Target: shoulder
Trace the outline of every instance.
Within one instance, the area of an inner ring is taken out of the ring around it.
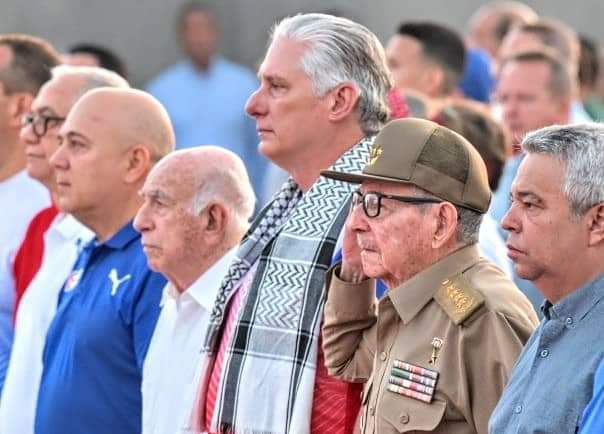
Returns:
[[[435,299],[455,324],[459,325],[483,317],[494,317],[486,313],[494,313],[498,317],[514,320],[518,320],[528,324],[536,325],[538,321],[535,311],[529,300],[520,291],[504,272],[487,260],[481,259],[469,268],[443,281],[436,293]]]
[[[255,86],[257,83],[257,78],[251,70],[245,66],[221,57],[216,59],[216,67],[222,74],[237,78],[238,79],[243,80],[244,84],[249,84],[253,83]]]
[[[161,72],[147,84],[146,89],[152,93],[157,90],[160,90],[163,86],[167,86],[177,84],[179,80],[180,80],[186,76],[190,70],[187,62],[180,62],[165,69]]]

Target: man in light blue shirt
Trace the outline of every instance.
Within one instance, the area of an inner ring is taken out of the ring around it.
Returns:
[[[152,165],[174,148],[174,137],[167,113],[155,99],[145,92],[129,89],[102,88],[87,92],[71,110],[59,133],[60,146],[49,160],[54,167],[57,184],[57,204],[60,209],[71,214],[94,232],[95,238],[85,246],[58,297],[56,314],[48,329],[43,356],[43,369],[36,409],[35,430],[36,434],[141,434],[141,382],[144,359],[159,313],[159,303],[166,279],[148,269],[139,234],[132,227],[132,220],[143,201],[138,194]]]
[[[175,131],[177,149],[203,145],[217,145],[233,151],[243,159],[257,195],[262,193],[264,174],[269,162],[258,153],[257,146],[259,141],[254,120],[246,114],[244,109],[246,101],[258,86],[258,81],[251,71],[216,54],[218,35],[217,25],[212,13],[207,7],[195,2],[185,5],[181,12],[179,22],[180,40],[188,59],[169,68],[148,84],[147,90],[159,100],[168,111]],[[267,198],[259,196],[259,204],[263,205]]]
[[[594,374],[604,355],[601,336],[602,322],[604,315],[604,180],[604,125],[593,123],[567,126],[551,126],[528,134],[522,144],[525,155],[513,184],[511,206],[501,223],[510,234],[508,240],[508,255],[514,262],[517,275],[533,282],[545,297],[543,309],[544,318],[527,343],[512,372],[508,383],[490,419],[489,432],[493,434],[548,433],[575,433],[582,414],[592,394]]]

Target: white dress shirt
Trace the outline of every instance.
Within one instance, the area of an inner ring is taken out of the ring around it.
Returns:
[[[0,434],[33,434],[38,391],[43,368],[42,357],[47,331],[56,311],[58,295],[78,256],[78,245],[82,245],[92,239],[95,234],[70,215],[59,214],[44,235],[44,251],[41,266],[27,288],[20,303],[15,325],[15,333],[11,357],[4,388],[0,402]]]
[[[214,301],[223,278],[237,249],[233,248],[208,270],[182,294],[178,293],[170,283],[166,286],[162,302],[163,307],[150,344],[143,369],[142,393],[143,407],[142,434],[173,434],[180,433],[187,422],[193,402],[197,385],[195,379],[199,377],[205,364],[200,353]]]

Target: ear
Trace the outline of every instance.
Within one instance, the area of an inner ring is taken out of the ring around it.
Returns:
[[[26,92],[19,92],[11,95],[11,99],[9,105],[10,123],[11,127],[20,128],[21,122],[22,117],[30,111],[34,96]]]
[[[228,209],[221,203],[211,203],[201,212],[205,214],[206,222],[204,226],[204,231],[207,237],[216,241],[217,245],[222,239],[226,231],[226,226],[228,222]]]
[[[444,71],[440,68],[433,65],[429,65],[424,74],[425,80],[426,92],[429,97],[433,97],[441,94],[442,85],[444,78]]]
[[[587,217],[588,229],[588,246],[592,247],[598,245],[604,241],[604,203],[600,203],[592,208],[588,213]]]
[[[352,82],[344,82],[338,86],[329,93],[329,110],[328,119],[335,122],[340,121],[350,115],[355,110],[360,93],[357,87]]]
[[[149,149],[142,145],[135,145],[128,150],[126,156],[127,160],[127,164],[125,181],[128,183],[133,184],[138,182],[145,178],[151,167],[151,154]]]
[[[451,242],[451,240],[455,240],[458,223],[458,216],[456,208],[450,202],[444,202],[434,206],[435,212],[436,223],[433,235],[432,246],[433,249],[438,249]]]

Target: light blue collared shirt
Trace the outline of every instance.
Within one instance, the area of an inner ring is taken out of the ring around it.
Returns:
[[[595,372],[602,359],[604,352],[601,335],[604,312],[604,273],[597,278],[576,290],[554,305],[546,301],[543,306],[544,318],[527,343],[511,373],[510,379],[490,419],[489,434],[567,433],[575,433],[584,409],[591,397]]]

